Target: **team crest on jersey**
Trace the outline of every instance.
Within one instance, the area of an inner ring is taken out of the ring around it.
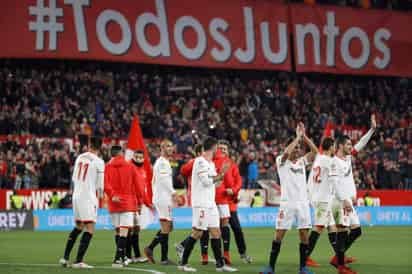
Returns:
[[[347,171],[347,172],[344,173],[344,177],[346,177],[350,176],[352,168],[352,166],[350,165]]]
[[[292,166],[290,169],[293,173],[298,174],[303,174],[304,173],[302,168],[300,168],[294,169]]]

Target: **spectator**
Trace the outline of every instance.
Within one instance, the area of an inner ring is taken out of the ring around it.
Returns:
[[[406,167],[406,172],[405,185],[405,189],[410,190],[412,190],[412,153],[409,153],[409,154]]]
[[[248,179],[247,188],[258,188],[257,180],[258,178],[258,165],[256,160],[256,156],[254,152],[251,152],[249,155],[248,174]]]
[[[54,191],[48,203],[49,207],[49,208],[54,209],[55,209],[59,208],[60,200],[61,200],[58,195],[56,191]]]
[[[412,86],[410,79],[343,76],[313,75],[255,72],[223,72],[210,70],[210,74],[194,70],[178,69],[169,74],[166,67],[150,74],[150,67],[129,64],[69,63],[49,63],[45,67],[39,62],[2,60],[0,64],[0,150],[4,163],[0,170],[1,187],[13,189],[17,181],[17,187],[68,187],[74,157],[82,150],[75,144],[70,148],[62,144],[63,139],[52,139],[56,137],[74,138],[80,133],[100,135],[114,139],[126,138],[133,113],[138,113],[144,136],[150,139],[167,137],[176,141],[178,158],[185,158],[196,138],[211,134],[231,142],[231,146],[238,153],[254,151],[258,170],[257,180],[269,176],[271,161],[267,155],[275,156],[284,149],[282,144],[298,120],[310,125],[308,132],[318,144],[327,120],[338,126],[364,127],[368,125],[370,113],[377,112],[380,128],[366,148],[354,160],[354,167],[358,170],[357,181],[360,188],[371,188],[370,181],[377,188],[392,188],[394,179],[407,187],[407,160],[412,141],[412,108],[409,103]],[[244,187],[248,187],[248,155],[241,157],[240,168]],[[152,140],[155,145],[148,145],[152,158],[157,158],[156,140]],[[392,167],[392,161],[400,161],[398,174]],[[37,136],[33,141],[24,140],[26,134]],[[103,158],[107,159],[107,149],[103,149]],[[335,136],[341,131],[336,127]]]
[[[23,208],[23,198],[20,194],[19,196],[16,191],[14,191],[12,196],[11,197],[11,208],[14,209],[19,210]]]
[[[4,188],[7,184],[6,185],[6,180],[8,172],[8,166],[4,158],[5,158],[4,154],[2,152],[0,155],[0,188]]]
[[[253,198],[252,197],[252,201],[250,205],[252,207],[258,208],[256,207],[262,207],[264,206],[264,202],[262,197],[260,193],[260,191],[256,191]]]

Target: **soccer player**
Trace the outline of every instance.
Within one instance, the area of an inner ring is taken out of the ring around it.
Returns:
[[[355,272],[344,266],[345,260],[344,254],[361,234],[361,230],[359,218],[353,205],[356,203],[356,188],[353,176],[352,167],[352,155],[354,156],[366,146],[376,129],[377,125],[375,115],[371,115],[371,128],[359,141],[353,148],[352,143],[348,136],[342,136],[336,140],[337,151],[334,158],[336,167],[337,179],[336,187],[341,189],[343,193],[341,196],[345,198],[349,197],[349,206],[347,203],[343,204],[335,199],[333,210],[335,220],[338,225],[337,246],[339,250],[339,255],[332,258],[330,262],[333,265],[338,267],[339,273],[355,273]],[[349,236],[345,228],[350,227],[350,231]],[[347,263],[355,261],[354,259],[350,260],[346,259]]]
[[[230,255],[230,236],[229,221],[231,217],[229,205],[236,195],[236,198],[241,187],[241,178],[236,164],[229,157],[229,142],[225,140],[219,140],[217,146],[219,153],[216,154],[214,160],[215,166],[219,169],[223,163],[228,162],[230,166],[224,177],[223,182],[216,190],[216,203],[218,207],[220,219],[220,225],[222,236],[224,252],[224,260],[227,265],[231,265],[232,263]],[[209,233],[203,233],[200,241],[202,257],[202,264],[208,264],[208,249]],[[250,263],[252,259],[246,255],[246,244],[243,245],[243,250],[239,251],[241,257],[245,262]],[[236,234],[240,231],[240,237],[242,237],[244,242],[243,234],[241,230],[239,221],[232,224],[239,225],[235,227]],[[238,219],[236,215],[234,220]],[[238,245],[242,247],[242,244]]]
[[[213,137],[208,137],[204,142],[202,156],[197,157],[195,160],[192,173],[192,184],[191,201],[193,213],[192,216],[192,233],[184,242],[184,246],[183,255],[178,248],[176,249],[180,260],[178,269],[187,272],[195,272],[197,270],[187,265],[189,257],[197,240],[201,237],[202,233],[207,229],[211,234],[211,241],[212,249],[214,253],[216,261],[216,270],[222,272],[234,272],[238,270],[224,264],[221,249],[221,235],[219,227],[219,215],[215,200],[215,192],[216,184],[220,184],[229,167],[228,163],[223,165],[218,176],[213,162],[213,158],[216,151],[216,146],[217,142]]]
[[[231,260],[229,251],[230,243],[230,239],[229,220],[230,216],[229,203],[229,193],[233,196],[233,192],[230,187],[233,185],[233,181],[234,179],[231,172],[229,168],[225,175],[221,184],[216,188],[215,195],[215,199],[219,214],[220,220],[220,227],[222,236],[224,252],[224,256],[225,264],[231,265]],[[213,161],[217,170],[219,170],[225,162],[226,163],[231,164],[231,160],[228,156],[228,142],[224,140],[219,140],[217,147],[217,152],[214,157]],[[204,232],[200,240],[202,259],[202,264],[208,264],[208,252],[209,232]]]
[[[319,266],[319,264],[314,261],[309,257],[314,249],[320,235],[327,226],[329,239],[335,253],[336,255],[336,242],[337,232],[335,222],[332,213],[332,201],[335,193],[334,184],[331,178],[334,174],[332,168],[333,158],[335,151],[335,147],[334,140],[327,136],[323,141],[321,145],[324,154],[318,154],[313,164],[308,180],[308,185],[311,202],[314,208],[314,227],[309,237],[308,257],[306,262],[307,266]]]
[[[140,218],[140,213],[142,204],[141,203],[137,205],[137,210],[135,213],[133,223],[133,228],[129,232],[128,236],[127,241],[126,253],[128,258],[131,258],[132,263],[144,263],[148,261],[147,257],[141,256],[139,245],[139,238],[140,226],[139,222]],[[131,162],[134,165],[138,175],[141,178],[137,181],[142,184],[140,189],[143,189],[143,201],[144,205],[150,208],[152,207],[151,202],[148,197],[146,193],[147,177],[146,171],[144,168],[144,154],[143,150],[136,150],[133,155]],[[134,257],[131,256],[132,248],[134,252]]]
[[[292,226],[293,221],[297,219],[297,227],[299,231],[300,241],[299,249],[300,253],[300,259],[299,274],[308,274],[312,273],[306,268],[306,261],[308,245],[308,232],[311,227],[311,222],[309,202],[307,193],[306,178],[306,167],[314,158],[318,150],[311,140],[306,136],[303,124],[299,123],[296,129],[296,138],[288,145],[283,153],[276,158],[276,163],[281,185],[281,199],[279,211],[276,222],[276,229],[275,238],[272,243],[272,247],[269,260],[271,271],[275,272],[275,266],[281,247],[281,242],[287,232]],[[300,150],[299,145],[302,140],[310,147],[311,152],[299,158]]]
[[[116,252],[112,267],[117,268],[121,268],[128,265],[129,262],[126,256],[127,237],[129,229],[133,227],[133,220],[137,209],[137,205],[142,203],[143,195],[143,191],[142,186],[144,182],[139,182],[139,177],[133,165],[125,160],[121,146],[114,145],[111,149],[111,154],[112,158],[106,166],[105,179],[105,192],[108,198],[108,210],[111,214],[113,226],[115,227],[116,231],[115,237],[116,247]]]
[[[187,162],[188,163],[183,164],[180,170],[181,175],[182,175],[187,178],[188,187],[187,188],[188,190],[187,197],[190,197],[191,193],[191,178],[193,166],[196,157],[197,157],[202,155],[203,151],[203,146],[200,144],[196,144],[194,148],[195,156],[195,158],[192,159]],[[189,198],[189,202],[190,204],[190,200]]]
[[[157,233],[155,237],[150,244],[144,250],[146,256],[151,263],[155,263],[153,256],[153,250],[160,242],[161,248],[161,264],[166,265],[173,264],[168,258],[168,250],[169,234],[172,230],[173,225],[172,218],[172,210],[173,202],[177,202],[177,195],[173,186],[172,169],[169,160],[172,156],[174,151],[173,143],[169,140],[162,141],[160,146],[161,152],[161,156],[156,161],[153,168],[152,188],[153,190],[153,203],[158,213],[160,221],[161,229]]]
[[[104,182],[104,161],[97,156],[102,142],[100,138],[92,137],[90,141],[90,146],[87,152],[80,154],[76,159],[72,177],[74,185],[73,196],[73,205],[74,217],[76,224],[74,228],[69,235],[66,245],[63,258],[59,261],[62,266],[68,267],[70,254],[78,236],[86,229],[81,238],[76,260],[72,267],[75,268],[91,268],[93,267],[83,262],[84,256],[88,248],[89,244],[94,232],[94,228],[97,216],[98,198],[103,198]],[[96,191],[98,195],[96,198]]]

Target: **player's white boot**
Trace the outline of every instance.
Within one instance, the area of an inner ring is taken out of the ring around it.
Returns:
[[[223,265],[222,267],[217,267],[216,270],[218,272],[236,272],[239,270],[235,268],[227,265]]]
[[[68,267],[69,265],[69,261],[63,258],[62,257],[59,261],[59,264],[63,266],[64,267]]]
[[[115,268],[123,268],[125,266],[122,260],[116,260],[112,263],[112,267]]]
[[[123,265],[126,266],[127,266],[133,262],[132,259],[127,258],[129,257],[124,257],[123,261]]]
[[[196,272],[198,271],[194,268],[187,265],[180,265],[178,266],[178,270],[180,270],[186,272]]]
[[[249,255],[245,254],[241,254],[240,257],[244,262],[248,264],[252,263],[252,259]]]
[[[83,262],[78,262],[80,263],[76,263],[72,264],[72,268],[81,269],[89,269],[94,268],[94,267]]]
[[[132,261],[134,263],[144,263],[148,262],[148,259],[146,257],[140,256],[142,257],[133,258]]]

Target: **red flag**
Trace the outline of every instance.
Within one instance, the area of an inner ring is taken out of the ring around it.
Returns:
[[[323,133],[323,138],[326,137],[331,137],[332,135],[333,123],[328,120],[326,124],[326,126]]]
[[[142,132],[140,127],[139,120],[137,114],[133,118],[128,138],[128,142],[126,154],[126,160],[131,159],[134,151],[140,149],[144,151],[144,167],[146,172],[147,178],[146,193],[150,201],[152,201],[152,184],[151,184],[153,172],[152,173],[152,168],[148,151],[143,138]]]
[[[322,137],[321,142],[322,143],[324,138],[326,137],[330,137],[332,136],[332,132],[333,126],[332,122],[329,121],[331,120],[328,120],[325,127]],[[323,152],[322,146],[320,144],[319,149],[319,153],[322,154]]]

